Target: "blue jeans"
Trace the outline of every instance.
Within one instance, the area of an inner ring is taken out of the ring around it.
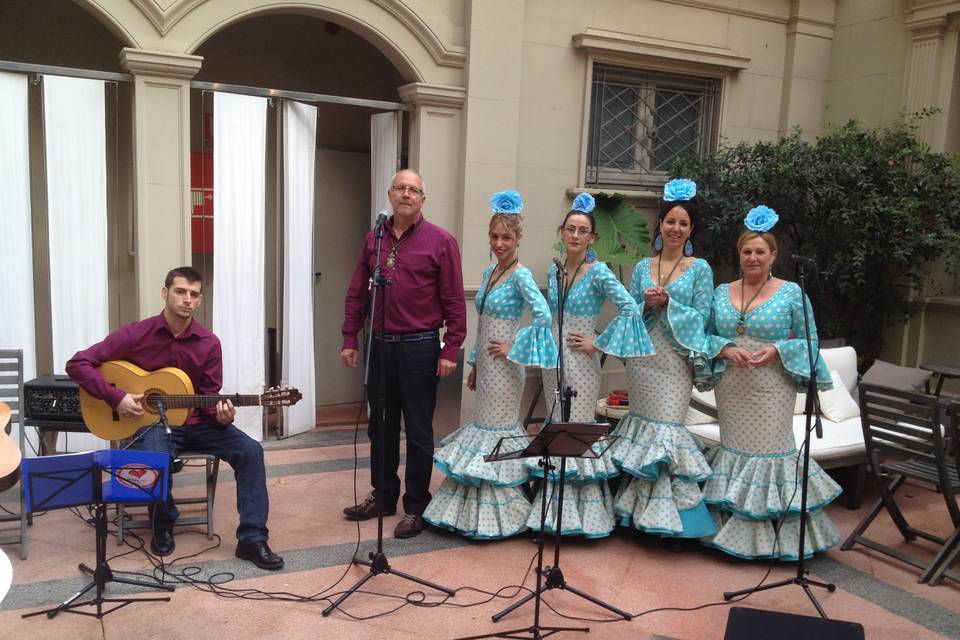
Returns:
[[[234,469],[237,493],[237,504],[240,520],[236,535],[239,541],[266,541],[268,537],[267,521],[269,506],[262,446],[232,424],[220,428],[206,424],[172,427],[169,438],[163,427],[154,427],[137,443],[136,448],[149,451],[169,452],[171,461],[184,451],[213,455],[227,463]],[[154,529],[172,526],[179,514],[171,493],[165,502],[152,503],[150,515]]]

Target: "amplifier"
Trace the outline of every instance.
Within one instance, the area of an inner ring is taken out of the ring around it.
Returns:
[[[24,417],[35,421],[82,422],[78,384],[65,375],[47,374],[24,383],[24,398],[25,404]]]

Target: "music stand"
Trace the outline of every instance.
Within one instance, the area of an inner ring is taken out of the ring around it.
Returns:
[[[22,462],[24,494],[28,512],[93,504],[95,508],[96,566],[92,569],[81,562],[78,569],[94,578],[91,582],[56,607],[26,614],[22,618],[45,614],[49,619],[64,611],[98,618],[132,603],[154,601],[169,601],[170,597],[136,598],[103,598],[106,582],[112,582],[173,591],[175,586],[116,577],[106,561],[107,529],[107,504],[124,504],[150,502],[165,499],[169,486],[169,457],[167,453],[120,450],[101,450],[85,453],[25,458]],[[95,587],[96,595],[91,599],[80,602],[74,602]],[[88,605],[96,607],[96,613],[78,610]],[[104,611],[104,603],[116,604],[111,608]]]
[[[491,453],[483,458],[488,462],[535,457],[541,458],[538,464],[544,468],[544,478],[548,478],[550,471],[555,468],[550,463],[550,457],[560,457],[560,463],[557,520],[559,534],[554,536],[554,566],[543,567],[544,541],[547,507],[547,486],[541,491],[541,513],[540,526],[541,534],[538,538],[537,589],[491,617],[495,623],[511,612],[533,599],[535,603],[534,622],[532,626],[501,632],[466,637],[458,640],[474,640],[491,637],[512,638],[524,638],[520,634],[528,634],[535,640],[541,639],[562,631],[589,632],[589,627],[549,627],[540,625],[540,605],[543,592],[553,589],[563,589],[611,611],[627,620],[631,619],[632,615],[567,584],[559,565],[560,539],[559,530],[562,526],[562,510],[566,463],[568,457],[592,458],[601,456],[618,436],[607,435],[610,424],[602,423],[557,422],[548,424],[535,436],[516,436],[501,438]],[[504,441],[512,441],[520,438],[532,439],[526,447],[520,450],[503,452]],[[593,445],[598,442],[605,446],[599,454],[592,450]]]

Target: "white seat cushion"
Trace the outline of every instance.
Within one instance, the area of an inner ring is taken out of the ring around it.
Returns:
[[[823,423],[824,439],[818,439],[815,434],[811,434],[811,457],[822,465],[832,459],[838,459],[864,453],[863,434],[859,417],[839,422],[833,422],[824,418]],[[707,446],[715,446],[720,444],[719,424],[715,423],[710,424],[692,425],[688,426],[688,430],[699,438]],[[801,415],[793,417],[793,430],[798,449],[804,440],[805,415]]]

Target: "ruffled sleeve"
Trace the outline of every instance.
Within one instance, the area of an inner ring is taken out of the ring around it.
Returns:
[[[699,384],[711,376],[710,361],[705,351],[706,341],[705,327],[709,320],[713,304],[713,271],[705,261],[698,259],[690,267],[696,271],[690,275],[693,279],[690,298],[684,302],[679,301],[676,296],[670,294],[667,305],[666,324],[672,341],[680,353],[690,359],[693,366],[694,382]]]
[[[806,330],[804,322],[804,308],[800,305],[805,304],[810,323],[812,348],[814,354],[818,389],[823,390],[833,389],[832,379],[826,365],[819,356],[819,344],[812,306],[808,298],[802,295],[800,288],[796,283],[788,283],[783,286],[792,288],[787,292],[792,319],[791,337],[772,343],[778,352],[781,362],[788,373],[796,380],[799,390],[805,390],[809,381],[810,373],[806,339]]]
[[[622,358],[630,358],[655,355],[655,349],[642,320],[637,302],[604,263],[600,263],[591,268],[592,285],[600,296],[609,300],[618,307],[619,313],[607,326],[603,332],[594,340],[594,346],[607,354]]]
[[[507,356],[509,360],[525,366],[547,368],[557,367],[558,354],[557,347],[551,333],[551,314],[547,303],[528,269],[520,268],[514,272],[513,285],[522,297],[526,306],[531,310],[533,320],[531,324],[518,330],[513,346]]]
[[[720,285],[713,291],[713,302],[708,320],[705,326],[705,332],[704,353],[710,361],[710,375],[702,376],[695,384],[700,391],[707,391],[714,387],[726,369],[727,359],[718,356],[724,347],[737,345],[734,340],[719,335],[716,319],[718,301],[727,294],[728,285]]]

